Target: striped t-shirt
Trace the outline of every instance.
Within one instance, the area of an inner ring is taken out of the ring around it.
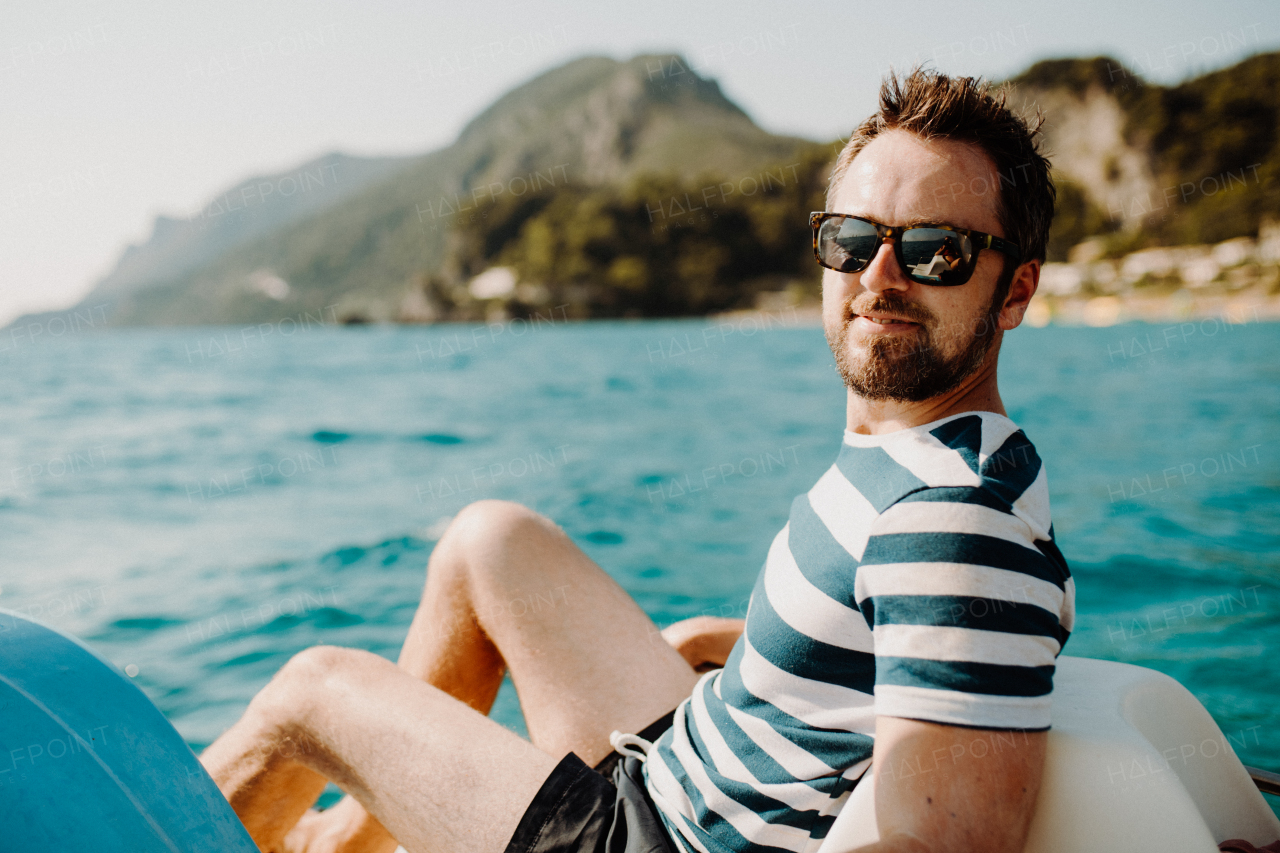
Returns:
[[[706,674],[677,712],[674,725],[650,749],[644,769],[648,788],[672,837],[688,852],[815,851],[856,783],[870,765],[877,714],[989,729],[1048,729],[1054,662],[1073,624],[1074,587],[1065,561],[1054,543],[1045,471],[1031,443],[1008,417],[983,412],[964,414],[876,437],[846,432],[838,458],[809,492],[794,499],[788,523],[774,540],[751,597],[745,630],[722,670]]]

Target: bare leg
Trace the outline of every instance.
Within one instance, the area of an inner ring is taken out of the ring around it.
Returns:
[[[516,504],[485,500],[463,510],[432,553],[423,597],[398,662],[401,667],[487,714],[500,685],[504,666],[510,669],[533,744],[556,757],[573,750],[590,765],[612,751],[607,738],[614,729],[634,732],[668,711],[689,695],[698,677],[680,654],[663,640],[656,626],[628,594],[578,548],[553,522]]]
[[[506,669],[510,668],[533,743],[556,760],[572,750],[590,765],[611,752],[607,737],[613,729],[635,732],[671,709],[690,694],[697,677],[684,658],[667,643],[637,604],[550,521],[516,504],[484,500],[462,511],[432,553],[422,600],[399,658],[400,668],[486,715],[491,707]],[[289,850],[389,853],[396,843],[357,799],[347,798],[326,813],[306,815],[287,840]],[[299,775],[297,797],[311,804],[320,791]],[[424,724],[430,720],[426,707],[420,712]],[[292,821],[303,813],[291,805]],[[272,821],[290,819],[278,813]]]
[[[202,759],[257,844],[265,851],[284,851],[286,833],[306,809],[329,778],[358,800],[410,850],[467,853],[501,853],[530,801],[555,765],[557,760],[460,702],[375,655],[357,650],[317,647],[296,655],[254,700],[243,718],[205,751]]]

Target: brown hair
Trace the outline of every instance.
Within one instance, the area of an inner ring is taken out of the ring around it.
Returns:
[[[1007,238],[1018,245],[1022,263],[1034,259],[1044,261],[1056,194],[1047,158],[1038,151],[1037,137],[1044,118],[1037,113],[1033,126],[1007,108],[1007,87],[993,93],[989,83],[973,77],[952,77],[917,67],[903,79],[891,72],[881,84],[878,111],[858,126],[837,158],[828,189],[828,201],[856,155],[875,137],[888,130],[905,130],[925,139],[947,139],[975,144],[987,154],[996,168],[999,193],[996,214]]]

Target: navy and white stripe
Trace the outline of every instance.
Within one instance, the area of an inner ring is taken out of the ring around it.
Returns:
[[[723,670],[706,674],[677,713],[674,726],[655,743],[645,767],[648,788],[671,834],[684,850],[705,853],[815,850],[870,761],[877,714],[994,729],[1047,729],[1055,661],[1074,623],[1074,587],[1065,562],[1054,544],[1044,468],[1026,436],[1007,418],[991,413],[969,413],[878,437],[846,433],[839,457],[808,493],[795,498],[788,523],[774,539],[752,595],[745,630]]]

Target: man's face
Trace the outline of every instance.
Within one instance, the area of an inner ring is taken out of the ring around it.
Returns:
[[[1005,256],[983,249],[972,277],[961,286],[939,287],[912,282],[900,269],[891,244],[885,243],[862,273],[823,272],[823,326],[845,384],[856,394],[871,400],[923,401],[953,388],[981,366],[996,338],[996,319],[1000,306],[991,304]],[[889,131],[872,140],[855,158],[837,187],[829,210],[860,216],[888,225],[946,224],[1005,237],[997,217],[996,168],[977,146],[946,140],[925,141],[905,131]]]

